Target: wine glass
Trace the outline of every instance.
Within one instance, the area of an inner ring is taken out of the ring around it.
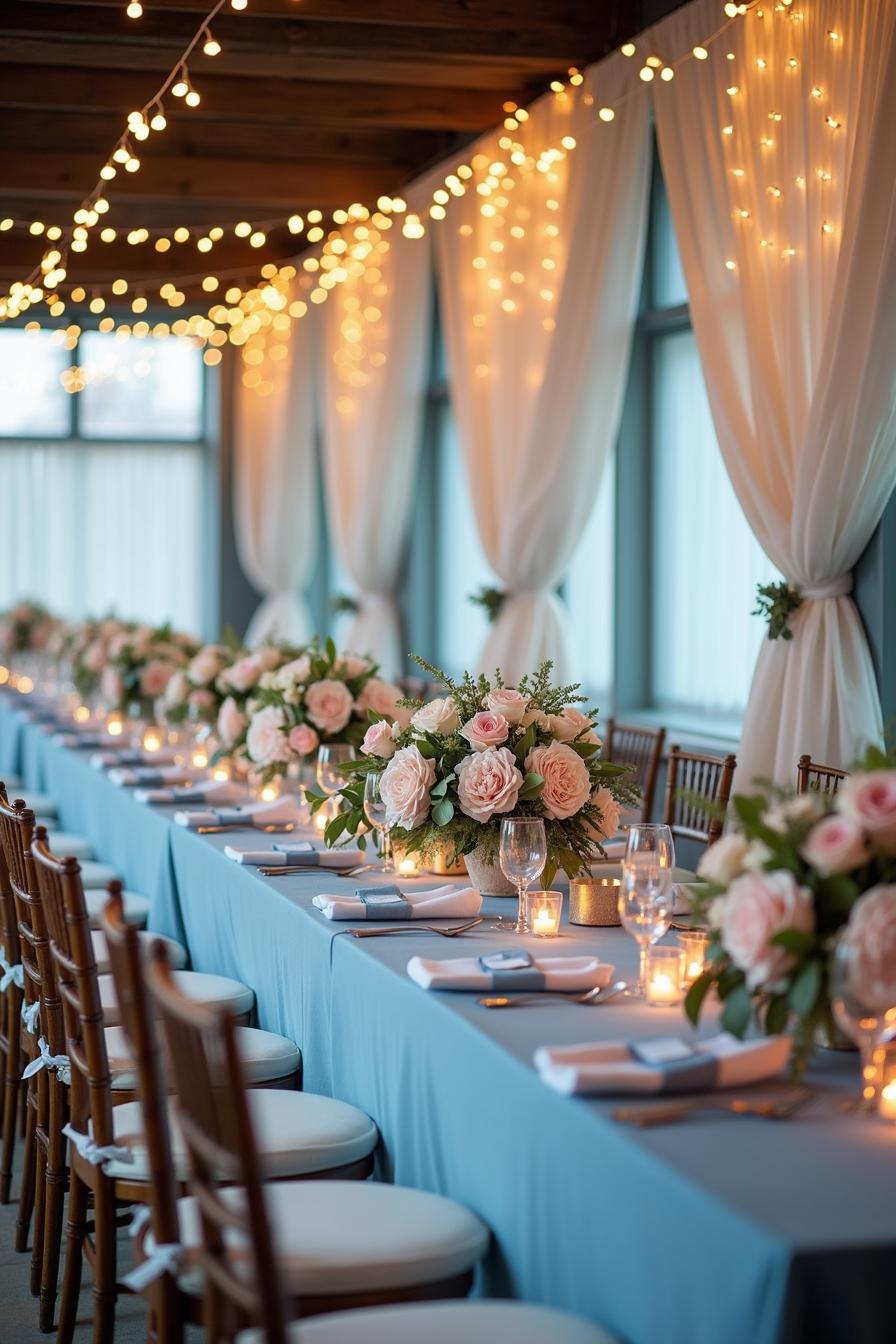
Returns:
[[[395,868],[391,853],[391,847],[389,831],[386,822],[386,806],[381,793],[381,775],[374,770],[366,775],[364,789],[364,812],[371,825],[379,834],[379,844],[381,859],[379,870],[385,873],[395,873]],[[378,865],[365,865],[372,868]]]
[[[356,759],[356,752],[353,746],[343,743],[322,744],[318,750],[318,754],[316,771],[318,784],[323,792],[332,797],[340,793],[346,781],[342,766]]]
[[[875,980],[873,988],[863,970],[861,952],[846,930],[839,938],[830,964],[830,989],[833,1014],[836,1024],[859,1048],[861,1063],[861,1096],[864,1109],[872,1109],[876,1103],[883,1081],[884,1045],[896,1036],[896,993],[882,998],[874,991],[881,988],[880,981]]]
[[[630,827],[622,867],[622,879],[618,901],[621,924],[639,945],[639,979],[637,987],[628,992],[634,997],[646,997],[647,969],[647,949],[668,931],[674,910],[674,889],[672,881],[674,862],[674,846],[670,829],[667,825],[637,824]]]
[[[515,924],[502,920],[492,927],[511,930],[521,935],[530,931],[526,907],[526,893],[530,883],[542,873],[547,857],[547,840],[544,821],[538,817],[504,818],[501,824],[499,858],[502,873],[518,890],[518,910]]]

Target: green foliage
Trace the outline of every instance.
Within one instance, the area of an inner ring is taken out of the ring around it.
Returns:
[[[803,602],[799,592],[785,581],[757,586],[757,606],[750,614],[762,616],[768,624],[768,639],[773,640],[780,638],[787,640],[792,640],[792,632],[789,624],[790,618]]]
[[[483,585],[474,593],[468,595],[468,601],[483,608],[490,624],[494,624],[502,608],[507,596],[505,591],[493,586]]]
[[[330,603],[331,611],[335,617],[343,614],[356,615],[360,610],[360,606],[359,601],[355,597],[348,594],[340,593],[333,596]]]

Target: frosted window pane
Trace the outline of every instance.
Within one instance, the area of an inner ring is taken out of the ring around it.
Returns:
[[[573,661],[573,680],[579,681],[601,709],[605,707],[612,680],[613,642],[615,462],[612,458],[606,465],[594,508],[564,583],[564,594],[570,613],[570,643]]]
[[[718,449],[694,336],[688,331],[656,341],[654,355],[654,470],[652,560],[652,701],[660,707],[697,709],[708,713],[737,714],[743,710],[765,624],[753,615],[756,585],[779,577],[751,532],[734,493]]]
[[[80,398],[80,432],[84,437],[195,440],[202,435],[202,365],[200,352],[189,340],[181,338],[122,340],[110,333],[86,332],[79,341],[79,360],[86,367],[89,381]]]
[[[66,393],[60,381],[62,372],[70,364],[71,354],[59,345],[52,332],[0,329],[0,435],[37,435],[60,436],[69,434],[71,409],[70,394]]]
[[[465,470],[461,457],[454,419],[449,405],[445,405],[439,413],[438,502],[438,611],[437,634],[438,662],[453,677],[474,668],[488,632],[488,623],[482,608],[469,602],[468,596],[484,585],[500,586],[483,553],[478,537]]]

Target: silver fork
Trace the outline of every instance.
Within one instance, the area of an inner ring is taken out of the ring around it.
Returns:
[[[575,1004],[602,1004],[624,991],[627,987],[627,982],[619,981],[603,988],[597,987],[579,994],[566,994],[556,991],[549,991],[513,996],[493,996],[481,997],[476,1000],[478,1004],[489,1009],[500,1009],[521,1006],[533,1006],[544,1003],[554,1003],[563,1002]]]
[[[452,938],[469,931],[483,922],[480,916],[463,924],[448,928],[441,928],[434,925],[424,925],[418,924],[396,928],[377,928],[369,929],[358,927],[352,927],[346,931],[356,938],[364,938],[422,932],[428,932],[448,938]]]

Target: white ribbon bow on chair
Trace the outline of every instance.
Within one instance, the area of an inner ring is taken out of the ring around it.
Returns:
[[[11,965],[7,960],[5,947],[0,947],[0,993],[4,992],[11,984],[15,984],[19,989],[24,989],[24,970],[21,964]]]
[[[69,1123],[64,1126],[61,1133],[70,1139],[80,1156],[93,1166],[100,1166],[107,1161],[121,1161],[127,1163],[133,1163],[134,1159],[133,1154],[129,1148],[112,1144],[108,1145],[99,1145],[89,1136],[76,1131]]]
[[[22,1075],[22,1080],[26,1080],[44,1068],[56,1070],[59,1081],[66,1085],[71,1083],[71,1069],[70,1060],[67,1055],[52,1055],[45,1037],[40,1037],[38,1043],[39,1057],[31,1062],[25,1069]]]
[[[156,1246],[151,1243],[148,1248],[144,1240],[143,1248],[145,1259],[120,1280],[122,1284],[133,1291],[138,1292],[166,1272],[176,1278],[180,1270],[183,1254],[183,1247],[177,1243],[166,1243]],[[144,1205],[135,1210],[129,1229],[129,1236],[136,1239],[150,1221],[150,1209]]]
[[[30,1005],[24,1002],[22,1003],[21,1014],[21,1020],[27,1030],[33,1035],[37,1030],[40,1006],[40,1002],[36,999]]]

